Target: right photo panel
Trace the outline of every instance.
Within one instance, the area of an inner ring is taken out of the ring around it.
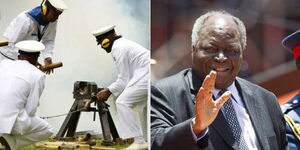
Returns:
[[[290,0],[261,1],[257,0],[189,0],[185,1],[179,0],[170,1],[162,0],[151,0],[151,79],[150,110],[150,141],[151,150],[263,150],[283,150],[287,149],[296,150],[300,149],[300,130],[299,126],[300,118],[299,90],[300,46],[300,11],[297,7],[296,1]]]

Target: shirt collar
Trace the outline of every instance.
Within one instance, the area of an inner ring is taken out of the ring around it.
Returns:
[[[196,73],[192,68],[191,71],[189,71],[187,75],[188,77],[188,81],[190,85],[190,89],[192,93],[193,92],[196,95],[202,84],[202,80],[198,80],[200,79]],[[239,97],[238,91],[235,85],[235,81],[226,89],[232,93],[232,95],[234,98],[235,99]],[[218,94],[221,89],[214,89],[213,94],[216,98]]]
[[[235,85],[235,81],[226,89],[232,93],[232,95],[233,99],[237,101],[237,103],[241,102],[237,99],[241,99],[238,97],[240,97],[238,93],[238,91]],[[221,90],[222,89],[220,89],[214,89],[213,93],[214,97],[219,97],[217,96],[218,94]]]
[[[111,49],[111,53],[113,53],[115,51],[116,47],[117,44],[114,43],[117,43],[121,40],[118,40],[123,38],[121,36],[120,38],[113,40],[112,44],[111,42],[112,46]]]
[[[41,21],[41,17],[42,13],[41,6],[38,6],[36,7],[31,10],[27,12],[28,15],[39,24],[42,25],[46,26],[49,22],[43,23]]]

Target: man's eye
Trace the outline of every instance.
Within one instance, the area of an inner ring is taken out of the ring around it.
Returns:
[[[237,54],[241,53],[237,50],[231,49],[226,51],[230,54]]]
[[[204,51],[209,53],[213,53],[218,51],[217,50],[213,48],[205,48]]]

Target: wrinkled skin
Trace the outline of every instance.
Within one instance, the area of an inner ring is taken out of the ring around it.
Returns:
[[[203,82],[201,87],[198,92],[196,97],[195,112],[195,119],[192,126],[194,133],[198,134],[202,132],[206,128],[215,120],[218,113],[223,104],[230,98],[231,94],[229,91],[224,93],[221,97],[216,100],[213,100],[212,95],[214,89],[225,89],[231,85],[235,79],[239,71],[241,64],[242,60],[242,56],[243,50],[241,45],[240,36],[237,26],[231,16],[220,14],[209,17],[206,21],[205,21],[199,34],[199,38],[196,44],[192,48],[192,67]]]
[[[192,47],[192,67],[196,72],[199,77],[203,80],[207,74],[208,75],[211,70],[217,71],[216,88],[221,89],[227,88],[231,84],[232,84],[239,71],[241,65],[243,52],[240,39],[240,35],[237,26],[231,17],[223,15],[219,15],[217,16],[213,16],[209,18],[205,22],[199,34],[199,39],[196,45]]]

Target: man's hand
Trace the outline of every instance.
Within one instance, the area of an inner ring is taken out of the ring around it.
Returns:
[[[41,64],[38,62],[37,61],[36,66],[37,68],[41,70],[42,66],[42,64]]]
[[[216,100],[213,100],[212,95],[213,91],[215,87],[215,82],[217,75],[216,71],[211,71],[209,75],[207,75],[202,84],[202,86],[199,90],[196,97],[195,110],[195,121],[192,127],[195,134],[198,134],[210,125],[215,119],[220,109],[225,102],[230,98],[231,94],[229,91],[225,92],[221,97]]]
[[[45,67],[52,64],[52,58],[49,57],[44,60]],[[46,75],[47,74],[53,73],[53,69],[45,71]]]
[[[106,101],[109,97],[111,94],[111,93],[108,88],[104,88],[104,89],[98,92],[97,95],[97,99],[101,101]]]

